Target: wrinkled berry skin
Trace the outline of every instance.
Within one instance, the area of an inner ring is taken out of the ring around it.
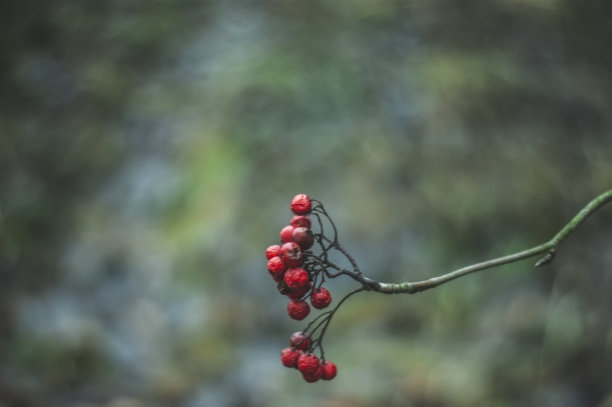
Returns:
[[[332,380],[337,374],[337,368],[335,364],[329,361],[325,360],[325,361],[321,362],[321,366],[323,373],[321,378],[324,380]]]
[[[307,351],[311,342],[311,340],[310,336],[306,335],[303,332],[299,331],[294,333],[293,333],[290,338],[290,346],[303,351]]]
[[[321,309],[325,308],[330,304],[332,299],[331,295],[327,289],[323,287],[319,287],[314,290],[311,295],[310,300],[313,307],[317,309]]]
[[[286,295],[291,299],[292,299],[296,300],[301,299],[310,291],[312,287],[312,283],[308,282],[307,284],[297,289],[292,289],[288,288],[288,291],[284,293]]]
[[[293,216],[289,224],[295,228],[301,227],[305,227],[309,229],[312,227],[312,223],[309,217],[308,216],[301,215],[297,215]]]
[[[320,367],[320,362],[316,355],[312,353],[305,353],[298,358],[297,365],[298,370],[303,374],[309,375],[316,374]]]
[[[280,255],[280,251],[281,247],[278,245],[270,245],[266,250],[266,258],[269,259]]]
[[[304,301],[297,300],[293,300],[288,303],[287,310],[288,314],[292,319],[297,320],[301,320],[305,318],[310,312],[310,306]]]
[[[304,353],[302,350],[299,350],[294,347],[289,347],[281,350],[281,361],[284,366],[289,367],[296,367],[298,358]]]
[[[313,246],[315,240],[312,233],[309,228],[303,227],[296,227],[292,233],[292,240],[299,245],[302,250],[307,250]]]
[[[274,279],[274,280],[278,282],[282,281],[286,268],[283,263],[280,257],[276,256],[268,260],[267,268],[270,273]]]
[[[287,242],[282,245],[280,250],[283,263],[286,267],[296,267],[302,265],[304,261],[302,251],[297,243],[293,242]]]
[[[284,243],[292,241],[292,235],[294,228],[293,226],[289,225],[283,228],[280,232],[280,237],[282,242]]]
[[[319,381],[323,376],[324,372],[322,367],[320,365],[316,372],[308,374],[302,374],[303,379],[308,382],[311,383]]]
[[[292,212],[297,215],[307,215],[311,210],[312,204],[310,198],[305,194],[297,194],[292,200],[290,207]]]
[[[303,287],[308,285],[309,281],[309,276],[307,271],[301,268],[298,267],[294,268],[287,269],[284,275],[284,281],[289,288],[293,290],[298,290]]]

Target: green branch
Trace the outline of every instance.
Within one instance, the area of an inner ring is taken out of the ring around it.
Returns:
[[[612,200],[612,189],[594,198],[551,239],[543,244],[516,253],[467,266],[445,274],[422,281],[397,283],[383,283],[364,277],[359,273],[349,273],[353,278],[363,284],[367,290],[388,294],[405,293],[412,294],[433,288],[455,279],[471,273],[515,262],[525,259],[544,254],[534,265],[538,267],[549,263],[554,257],[558,246],[590,215],[602,206]]]

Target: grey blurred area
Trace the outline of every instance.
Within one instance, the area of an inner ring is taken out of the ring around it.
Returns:
[[[285,301],[266,272],[265,247],[278,241],[278,232],[290,220],[289,202],[296,193],[306,193],[323,202],[339,228],[341,242],[371,279],[392,282],[424,279],[476,262],[521,250],[547,241],[589,200],[612,187],[612,3],[598,0],[408,1],[272,1],[6,0],[0,15],[0,406],[96,407],[369,406],[511,406],[612,407],[612,208],[603,207],[562,244],[553,263],[537,270],[529,260],[478,273],[414,296],[363,293],[348,300],[334,318],[325,339],[326,356],[340,369],[334,381],[309,384],[279,361],[290,334],[306,325],[287,317]],[[329,284],[335,301],[355,287],[355,282],[340,277]]]

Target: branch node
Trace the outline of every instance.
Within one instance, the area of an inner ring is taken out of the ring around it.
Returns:
[[[376,281],[369,278],[360,276],[360,279],[363,285],[363,288],[367,291],[379,291],[380,289],[380,283]]]
[[[554,258],[556,254],[556,250],[555,248],[551,248],[546,254],[535,263],[535,267],[540,267],[549,264]]]

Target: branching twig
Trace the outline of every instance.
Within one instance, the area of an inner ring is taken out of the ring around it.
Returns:
[[[305,338],[294,344],[292,335],[291,348],[282,349],[281,360],[286,367],[294,367],[301,371],[306,381],[313,382],[322,379],[329,380],[336,376],[336,366],[325,359],[323,340],[332,319],[340,307],[350,297],[360,292],[370,291],[388,294],[405,293],[412,294],[442,285],[447,282],[474,272],[491,268],[537,256],[542,256],[535,264],[536,268],[552,262],[558,247],[587,217],[612,199],[612,189],[592,200],[551,239],[543,244],[512,254],[464,267],[442,275],[418,282],[386,283],[376,281],[364,276],[360,270],[355,259],[339,244],[337,228],[321,202],[311,199],[303,193],[295,196],[290,207],[296,215],[291,221],[291,225],[281,229],[282,246],[274,245],[267,248],[268,270],[278,284],[277,288],[281,294],[287,294],[291,299],[287,309],[289,314],[293,319],[300,320],[309,314],[310,308],[306,300],[310,297],[311,304],[318,309],[326,308],[332,301],[330,293],[323,285],[326,281],[346,274],[361,285],[342,297],[331,310],[323,312],[316,317],[301,331],[293,334]],[[341,254],[350,265],[348,269],[331,261],[329,257],[334,254]],[[318,223],[318,233],[312,233],[310,218],[303,216],[303,206]],[[331,226],[333,233],[333,240],[325,235],[325,226]],[[287,241],[285,230],[292,232],[291,241]],[[319,350],[321,365],[313,352]],[[294,222],[308,225],[294,228]],[[309,250],[315,242],[315,250]],[[311,202],[316,205],[310,209]]]
[[[343,272],[362,284],[365,289],[386,294],[394,294],[401,293],[414,294],[440,285],[455,279],[474,272],[499,266],[544,254],[534,265],[538,267],[548,264],[553,258],[560,243],[565,239],[591,214],[605,204],[612,200],[612,189],[600,195],[591,201],[550,240],[538,246],[512,254],[464,267],[445,274],[422,281],[414,282],[390,283],[383,283],[364,277],[357,271],[343,270]]]

